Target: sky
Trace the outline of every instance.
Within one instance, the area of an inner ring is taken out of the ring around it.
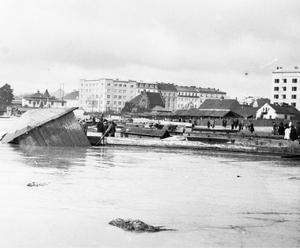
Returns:
[[[230,97],[256,96],[269,97],[272,89],[271,72],[278,66],[285,68],[300,66],[300,0],[118,0],[0,0],[0,86],[9,83],[16,94],[31,93],[38,90],[43,91],[47,88],[51,91],[57,90],[63,84],[66,91],[78,90],[80,79],[113,78],[139,80],[154,82],[168,82],[177,84],[216,88],[227,92]]]

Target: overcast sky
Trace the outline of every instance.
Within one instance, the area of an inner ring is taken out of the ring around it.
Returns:
[[[300,66],[300,0],[294,0],[209,0],[205,1],[197,0],[118,0],[71,0],[0,0],[0,84],[9,83],[15,90],[16,94],[46,89],[55,90],[64,82],[66,91],[78,88],[80,79],[111,78],[172,82],[178,84],[218,88],[225,91],[231,96],[247,96],[252,95],[269,96],[271,88],[271,71],[278,65],[284,67]]]

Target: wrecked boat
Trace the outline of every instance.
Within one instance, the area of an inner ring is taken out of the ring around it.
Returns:
[[[5,135],[0,139],[2,143],[7,143],[34,146],[90,146],[90,143],[73,112],[76,108],[50,108],[48,109],[32,109],[23,114],[9,130]]]

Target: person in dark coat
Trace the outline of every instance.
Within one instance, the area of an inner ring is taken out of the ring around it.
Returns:
[[[102,116],[97,124],[97,132],[99,132],[103,133],[104,131],[103,125],[104,127],[103,120]]]
[[[290,138],[292,141],[299,139],[298,138],[297,132],[295,127],[292,125],[291,124]]]
[[[208,120],[207,123],[207,127],[210,128],[211,124],[210,125],[210,120]]]
[[[255,131],[254,126],[254,124],[252,122],[249,127],[249,131],[252,133]]]
[[[283,122],[280,122],[278,129],[278,135],[284,135],[285,128],[284,127]]]

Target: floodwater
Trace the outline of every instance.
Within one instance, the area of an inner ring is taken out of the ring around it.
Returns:
[[[300,247],[300,162],[264,156],[204,152],[130,147],[68,148],[29,148],[0,144],[0,247]],[[177,230],[154,233],[131,233],[109,225],[109,221],[118,217],[123,218],[139,219],[152,225],[161,225]],[[28,187],[27,184],[34,181],[45,185],[37,187]]]

